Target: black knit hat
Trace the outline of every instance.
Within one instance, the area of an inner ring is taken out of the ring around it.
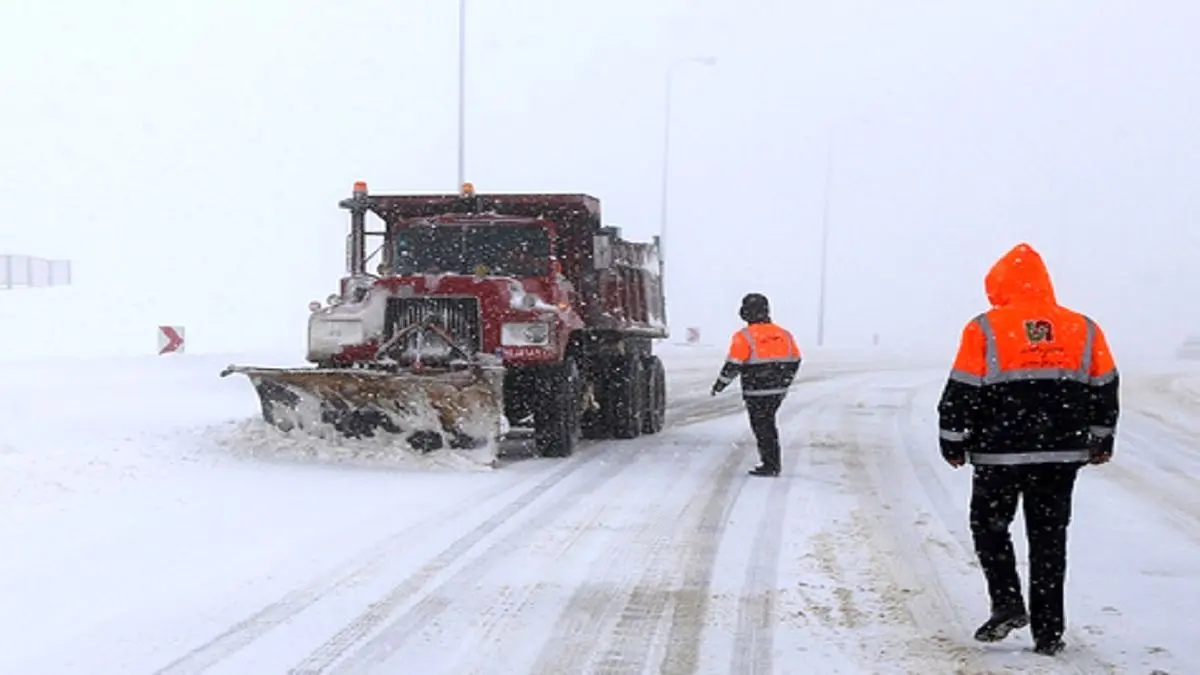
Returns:
[[[749,323],[762,323],[770,321],[770,311],[768,299],[765,295],[758,293],[749,293],[743,297],[739,314],[740,318]]]

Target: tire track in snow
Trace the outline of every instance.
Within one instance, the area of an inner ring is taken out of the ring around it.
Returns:
[[[644,672],[658,629],[661,625],[670,601],[674,599],[677,607],[686,600],[688,594],[700,594],[707,600],[710,573],[716,550],[725,528],[728,511],[748,477],[734,482],[745,459],[740,453],[728,453],[716,474],[714,488],[711,492],[698,492],[689,503],[681,519],[683,526],[670,522],[664,524],[684,533],[683,541],[668,540],[652,550],[643,574],[628,596],[613,630],[613,636],[595,669],[589,670],[596,675],[639,674]],[[688,563],[683,572],[683,587],[677,591],[671,589],[671,580],[676,577],[680,545],[684,548],[683,557]],[[703,621],[705,606],[698,606],[696,619]],[[671,634],[676,631],[678,614],[672,616]],[[666,667],[666,663],[658,672],[682,672],[677,669]]]
[[[502,644],[499,639],[513,623],[518,623],[523,617],[522,612],[534,604],[536,599],[546,591],[550,584],[541,581],[527,586],[505,586],[501,592],[501,601],[488,606],[478,616],[479,622],[468,631],[479,644],[491,644],[490,639]],[[551,527],[540,529],[537,534],[550,540],[550,545],[539,545],[540,540],[524,551],[530,559],[555,566],[587,535],[595,532],[610,512],[623,504],[624,497],[632,488],[627,483],[622,489],[591,509],[580,522],[573,525],[567,537],[561,537]],[[435,621],[431,624],[403,626],[394,628],[407,638],[416,638],[424,626],[442,624]],[[490,565],[475,578],[480,579],[499,563],[489,556]],[[451,608],[452,601],[446,600],[439,603],[439,614]],[[484,663],[481,667],[487,669],[495,664]],[[442,668],[449,670],[451,664],[443,663]],[[454,672],[460,672],[466,665],[461,665]],[[397,652],[402,643],[394,645]],[[459,625],[452,622],[445,622],[451,625]]]
[[[789,504],[790,492],[798,477],[785,474],[786,479],[772,483],[756,532],[738,603],[736,625],[729,673],[774,673],[774,651],[775,627],[779,620],[776,614],[779,592],[778,584],[785,525],[792,520],[787,515],[794,512],[789,506],[803,512],[813,496],[806,494],[798,504]],[[788,420],[788,426],[799,431],[798,438],[784,443],[785,448],[793,442],[802,447],[809,445],[799,441],[809,434],[800,422],[805,419],[826,416],[833,408],[827,394],[839,394],[851,386],[842,386],[833,391],[825,390],[826,398],[815,408],[806,408],[793,420]],[[794,465],[803,468],[811,468],[813,464],[813,449],[804,447]]]
[[[403,528],[335,568],[335,572],[321,577],[307,585],[289,592],[279,599],[231,625],[219,634],[156,671],[154,675],[181,675],[205,672],[249,646],[268,633],[314,605],[327,596],[353,584],[374,572],[398,552],[406,549],[426,531],[445,529],[447,519],[469,512],[506,492],[518,489],[520,483],[498,483],[486,491],[449,505],[427,518]],[[571,471],[560,474],[553,474],[532,489],[537,490],[545,480],[559,480]],[[351,566],[350,572],[342,571]]]
[[[711,467],[708,462],[697,463],[695,454],[683,454],[673,461],[680,465],[674,489],[668,487],[660,492],[651,485],[643,488],[656,491],[654,499],[633,533],[628,536],[620,536],[605,549],[605,553],[591,563],[586,581],[574,591],[561,611],[552,632],[529,672],[555,675],[559,673],[584,672],[598,646],[598,637],[606,632],[604,627],[615,622],[625,595],[618,591],[635,587],[639,570],[648,551],[654,552],[670,544],[672,535],[676,531],[680,512],[686,512],[688,501],[676,507],[679,496],[697,484],[708,485],[719,472]],[[703,466],[702,477],[689,478],[689,464]]]
[[[771,485],[751,549],[751,553],[739,599],[730,673],[773,673],[774,628],[777,621],[776,612],[778,574],[789,495],[795,479],[792,475],[783,480],[777,480]]]
[[[603,455],[614,460],[602,465],[578,490],[566,492],[538,508],[534,516],[477,554],[463,567],[448,578],[427,591],[415,605],[391,621],[373,638],[335,667],[335,672],[353,672],[354,668],[384,661],[400,648],[417,628],[432,620],[448,606],[449,602],[441,594],[441,590],[470,582],[482,576],[492,565],[494,556],[516,549],[519,543],[562,514],[562,506],[593,492],[613,479],[636,461],[644,450],[644,446],[623,447],[614,443]],[[543,494],[577,469],[587,458],[556,473],[514,502],[501,509],[480,526],[460,539],[436,559],[412,575],[289,670],[290,675],[314,675],[325,672],[384,622],[406,601],[414,596],[448,566],[458,561],[490,534],[529,506]]]
[[[780,594],[778,583],[784,537],[785,523],[792,522],[791,513],[804,513],[811,510],[813,496],[807,492],[797,503],[789,503],[790,492],[795,479],[773,483],[757,530],[739,599],[730,668],[730,672],[745,673],[771,673],[775,671],[774,658],[775,629],[781,618],[776,615]],[[844,395],[875,379],[877,375],[857,373],[844,378],[842,382],[822,390],[818,405],[804,409],[794,420],[789,420],[787,426],[799,433],[800,437],[810,439],[794,465],[812,470],[816,448],[812,446],[812,430],[801,422],[806,419],[822,419],[841,414],[835,407],[845,404]]]
[[[1131,377],[1122,383],[1122,389],[1129,391],[1122,398],[1122,418],[1141,417],[1151,420],[1160,426],[1169,429],[1178,437],[1193,438],[1197,432],[1196,427],[1183,420],[1194,421],[1200,410],[1200,401],[1187,383],[1199,374],[1183,374],[1159,375],[1140,381]],[[1183,413],[1183,419],[1163,413],[1171,410]]]
[[[739,468],[754,453],[744,448],[727,456],[716,469],[706,469],[707,479],[679,481],[701,489],[669,519],[660,513],[646,515],[634,536],[619,543],[591,567],[598,571],[619,570],[617,578],[588,584],[576,590],[560,614],[555,628],[530,672],[549,674],[574,672],[605,673],[642,673],[655,651],[655,637],[669,617],[674,641],[664,646],[668,654],[658,672],[689,672],[693,670],[707,609],[709,583],[728,514],[748,476],[733,485]],[[805,404],[829,389],[795,394],[781,412],[780,426],[788,425],[795,417],[813,413]],[[676,609],[668,618],[667,609],[673,601]],[[739,395],[736,410],[745,410]],[[610,636],[608,643],[597,638],[605,634]],[[785,485],[791,482],[785,478],[775,484]],[[599,663],[592,662],[599,652]],[[717,490],[704,489],[713,484]]]
[[[675,595],[671,618],[671,630],[667,638],[666,649],[659,668],[660,673],[695,673],[700,667],[700,656],[704,627],[708,618],[708,609],[716,557],[736,494],[730,500],[713,504],[713,509],[720,508],[719,528],[695,541],[683,574],[683,587]],[[832,399],[837,394],[857,387],[876,376],[859,371],[846,371],[833,375],[825,386],[804,390],[797,396],[788,396],[779,418],[780,429],[795,424],[799,418],[822,413],[829,405],[808,406],[812,402]],[[780,528],[780,542],[774,544],[774,565],[778,566],[784,518],[774,518],[774,525]],[[768,662],[773,649],[764,636],[756,645],[765,649]],[[797,477],[791,476],[775,478],[774,489],[780,483],[792,484]],[[738,490],[750,479],[759,480],[746,475],[738,485]],[[769,620],[773,637],[775,618]],[[763,652],[757,652],[757,658],[761,661]],[[775,577],[768,583],[775,585]]]
[[[1117,442],[1120,447],[1115,450],[1114,458],[1127,458],[1144,465],[1150,470],[1183,480],[1196,487],[1196,467],[1200,457],[1194,436],[1185,435],[1154,417],[1144,415],[1135,411],[1125,416],[1117,431]],[[1127,453],[1122,451],[1125,446],[1133,446],[1133,452]]]
[[[970,673],[987,672],[981,653],[953,642],[945,633],[945,626],[962,622],[959,611],[940,579],[938,566],[928,548],[928,542],[921,531],[912,531],[912,523],[900,515],[909,513],[905,508],[921,490],[919,486],[912,486],[902,457],[909,453],[899,442],[890,448],[887,441],[875,436],[881,431],[887,431],[889,420],[896,425],[889,434],[894,440],[898,431],[900,410],[912,399],[901,397],[900,405],[891,406],[875,420],[869,419],[879,413],[852,409],[846,411],[847,435],[855,449],[840,454],[848,480],[852,482],[869,512],[877,514],[869,523],[868,535],[873,544],[872,548],[883,553],[879,559],[888,575],[907,598],[905,609],[913,623],[923,635],[912,642],[916,650],[910,650],[909,658],[918,663],[929,663],[930,656],[938,654],[959,672]],[[873,461],[864,461],[864,455],[870,455]]]
[[[666,423],[668,428],[684,427],[730,415],[745,412],[740,390],[731,389],[714,398],[709,395],[708,390],[712,377],[697,383],[698,392],[674,397],[667,415]],[[868,372],[874,377],[878,372],[896,370],[891,367],[851,362],[843,363],[835,362],[804,366],[791,388],[789,399],[809,396],[808,392],[815,386],[819,391],[831,391],[825,385],[853,380],[861,380]]]
[[[599,619],[611,609],[601,609],[618,602],[619,596],[614,593],[610,584],[593,583],[594,579],[616,571],[625,583],[631,585],[637,570],[637,557],[641,552],[636,545],[607,545],[604,554],[590,564],[586,586],[576,591],[569,602],[574,602],[577,596],[586,595],[586,607],[582,608],[583,622],[579,616],[568,616],[566,610],[556,623],[548,643],[556,644],[563,650],[570,650],[577,644],[589,645],[594,643],[598,628],[590,627],[589,619]],[[632,491],[641,490],[643,495],[654,494],[654,504],[669,503],[674,496],[672,489],[656,490],[656,486],[644,484],[635,480],[625,485],[620,494],[611,496],[610,501],[603,508],[630,508],[622,496]],[[533,604],[530,597],[526,602],[505,615],[501,621],[488,626],[480,642],[489,644],[487,638],[497,634],[505,634],[511,623],[520,623],[523,610]],[[647,537],[650,522],[645,521],[630,537],[620,536],[618,543],[636,542]],[[691,458],[687,455],[672,454],[672,464],[678,465],[678,476],[684,476]],[[487,675],[493,672],[494,664],[483,660],[469,672],[475,675]],[[555,675],[579,670],[562,669],[553,664],[547,672]],[[546,669],[540,662],[529,669],[535,674]],[[681,477],[677,485],[685,485]]]
[[[613,553],[613,561],[644,560],[642,579],[632,580],[636,567],[617,582],[624,593],[613,593],[609,584],[590,585],[576,591],[558,619],[558,628],[540,654],[533,673],[642,673],[652,653],[656,635],[667,618],[666,608],[673,602],[670,633],[660,671],[684,673],[695,669],[703,622],[707,615],[708,591],[716,556],[730,509],[749,476],[733,486],[734,477],[749,453],[739,452],[726,457],[712,479],[704,480],[699,491],[682,510],[683,518],[643,520],[638,536],[625,542]],[[805,392],[782,410],[781,426],[807,410],[802,405],[818,392]],[[609,646],[600,645],[595,635],[611,635]],[[682,587],[673,590],[671,580],[682,578]],[[745,410],[739,395],[734,410]],[[704,492],[703,485],[715,485],[717,489]],[[593,665],[593,657],[600,652],[600,662]],[[680,558],[687,562],[680,570]]]
[[[1122,444],[1132,446],[1128,456],[1145,470],[1135,470],[1120,462],[1124,454],[1114,454],[1112,462],[1095,468],[1099,477],[1134,497],[1145,502],[1156,509],[1161,519],[1194,543],[1200,546],[1200,505],[1195,496],[1197,481],[1189,475],[1190,467],[1185,467],[1168,458],[1165,466],[1154,466],[1161,462],[1141,456],[1140,449],[1147,448],[1147,455],[1169,454],[1161,452],[1161,444],[1156,440],[1169,439],[1167,446],[1176,449],[1191,446],[1166,429],[1156,434],[1147,434],[1140,421],[1117,433],[1130,442]],[[1175,483],[1188,483],[1187,487]],[[1146,475],[1157,472],[1158,476]]]

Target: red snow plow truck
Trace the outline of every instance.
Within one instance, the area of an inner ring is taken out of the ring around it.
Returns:
[[[374,195],[360,182],[339,206],[350,212],[346,276],[326,304],[310,304],[307,359],[314,367],[288,368],[229,366],[220,374],[245,373],[257,390],[265,421],[285,431],[330,426],[349,438],[393,433],[420,452],[445,447],[471,448],[498,440],[508,426],[531,428],[539,456],[569,456],[579,438],[629,438],[658,432],[663,428],[666,396],[663,364],[651,349],[654,340],[668,337],[658,240],[641,244],[622,239],[619,229],[602,225],[599,199],[584,194],[477,194],[468,182],[458,195]]]

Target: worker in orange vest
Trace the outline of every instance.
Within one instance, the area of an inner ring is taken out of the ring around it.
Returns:
[[[711,389],[711,396],[718,394],[740,375],[742,393],[760,457],[760,464],[748,473],[757,476],[779,476],[781,469],[781,452],[776,415],[801,365],[801,352],[792,334],[771,321],[768,298],[758,293],[751,293],[744,296],[738,316],[748,324],[733,335],[726,361]]]
[[[1087,464],[1103,464],[1111,458],[1119,412],[1119,375],[1103,331],[1092,318],[1058,305],[1049,273],[1040,255],[1025,243],[1008,251],[988,272],[984,287],[993,308],[968,322],[939,404],[940,447],[943,459],[956,468],[970,462],[974,467],[969,522],[991,601],[991,617],[976,630],[975,639],[985,642],[1001,641],[1013,630],[1029,624],[1037,653],[1053,656],[1063,649],[1067,529],[1071,518],[1074,487],[1079,469]],[[1009,530],[1020,500],[1023,508],[1029,553],[1029,607],[1026,611]]]

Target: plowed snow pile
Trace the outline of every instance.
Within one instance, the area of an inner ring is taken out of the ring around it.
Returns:
[[[258,459],[318,461],[363,466],[402,468],[446,468],[460,470],[489,470],[499,454],[494,443],[475,449],[440,449],[425,453],[416,452],[400,441],[385,435],[371,438],[352,439],[344,437],[331,427],[289,432],[282,432],[259,419],[249,419],[213,427],[209,433],[216,445],[235,455]]]

